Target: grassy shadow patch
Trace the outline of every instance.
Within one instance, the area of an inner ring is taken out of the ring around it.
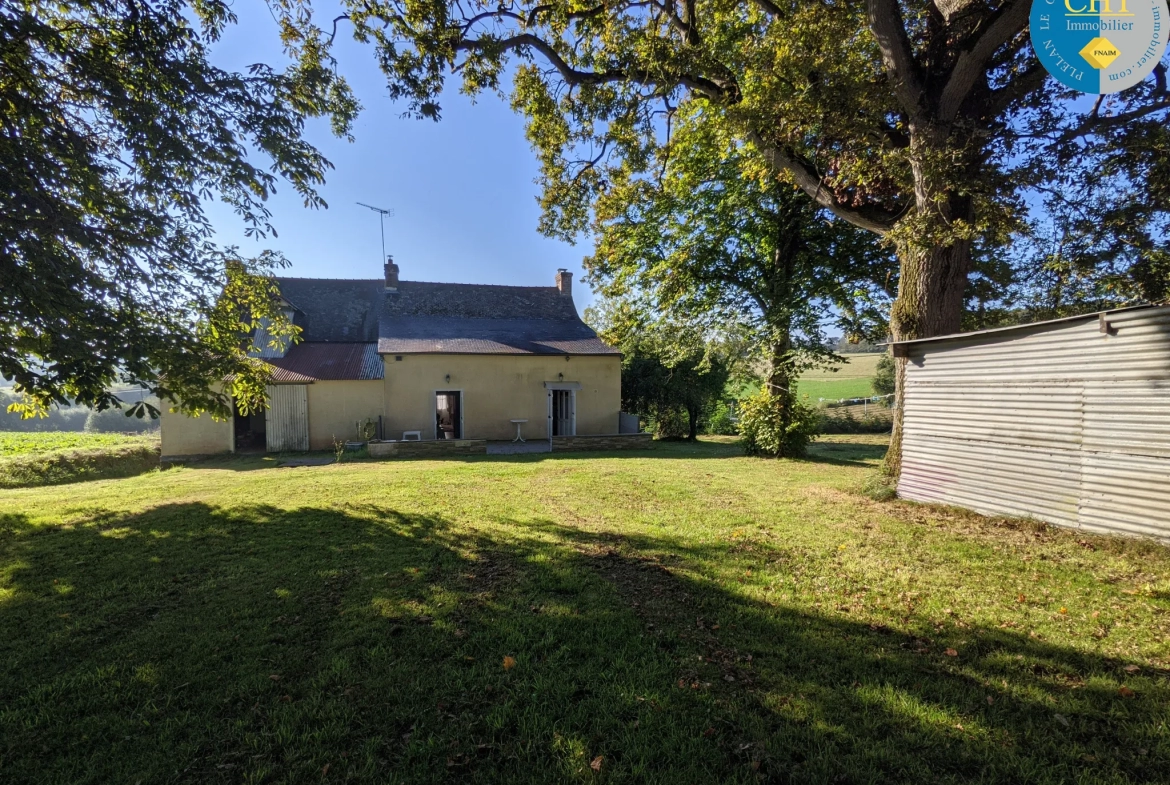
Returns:
[[[900,625],[873,623],[861,611],[862,585],[832,591],[832,608],[798,604],[777,591],[749,591],[762,575],[848,574],[839,559],[784,540],[684,542],[668,534],[592,532],[544,518],[505,521],[508,526],[477,526],[458,518],[367,502],[285,509],[263,504],[223,506],[183,501],[130,512],[96,508],[56,525],[34,525],[21,512],[0,516],[0,707],[0,777],[6,782],[231,782],[351,780],[423,783],[655,782],[1161,782],[1170,765],[1170,682],[1146,663],[1106,657],[1032,637],[1022,630],[921,618],[911,605]]]

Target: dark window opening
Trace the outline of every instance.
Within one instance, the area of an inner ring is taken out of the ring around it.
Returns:
[[[234,420],[235,448],[237,452],[243,452],[262,451],[266,449],[266,427],[265,412],[255,412],[249,415],[245,415],[241,412],[237,402],[234,407]]]

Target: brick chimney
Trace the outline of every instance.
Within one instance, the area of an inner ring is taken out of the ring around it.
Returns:
[[[385,282],[385,291],[390,292],[397,292],[399,281],[399,266],[393,262],[392,256],[387,256],[387,261],[384,266]]]
[[[556,286],[562,296],[572,297],[572,274],[567,270],[562,268],[557,270],[556,279]]]

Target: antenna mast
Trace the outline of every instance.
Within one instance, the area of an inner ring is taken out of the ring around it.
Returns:
[[[384,230],[384,219],[388,217],[390,218],[394,217],[394,209],[385,209],[358,202],[357,204],[378,213],[381,233],[382,251],[382,261],[385,262],[386,258]]]

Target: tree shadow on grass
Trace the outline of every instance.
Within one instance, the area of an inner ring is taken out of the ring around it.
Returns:
[[[654,442],[650,448],[603,451],[561,451],[557,452],[477,455],[459,454],[422,456],[405,458],[364,458],[346,457],[342,462],[346,464],[378,464],[423,461],[470,463],[533,463],[551,460],[565,461],[609,459],[717,459],[743,457],[743,451],[734,443],[701,441],[697,443],[685,442]],[[332,453],[319,451],[314,453],[282,454],[231,455],[213,456],[181,462],[199,469],[246,471],[277,468],[299,469],[316,467],[300,465],[283,466],[284,461],[332,457]],[[332,460],[322,465],[332,465]]]
[[[888,445],[863,442],[841,441],[815,441],[809,446],[805,460],[836,465],[870,467],[883,459],[888,449]]]
[[[0,779],[6,782],[245,781],[551,782],[604,780],[618,782],[1158,782],[1170,766],[1166,678],[1150,676],[1132,698],[1117,692],[1127,665],[999,629],[952,630],[932,639],[753,599],[704,573],[722,568],[725,547],[695,548],[664,538],[595,535],[549,521],[479,527],[375,506],[281,510],[263,506],[220,508],[195,503],[166,505],[132,515],[98,510],[65,526],[31,527],[20,514],[0,518],[0,727]]]

